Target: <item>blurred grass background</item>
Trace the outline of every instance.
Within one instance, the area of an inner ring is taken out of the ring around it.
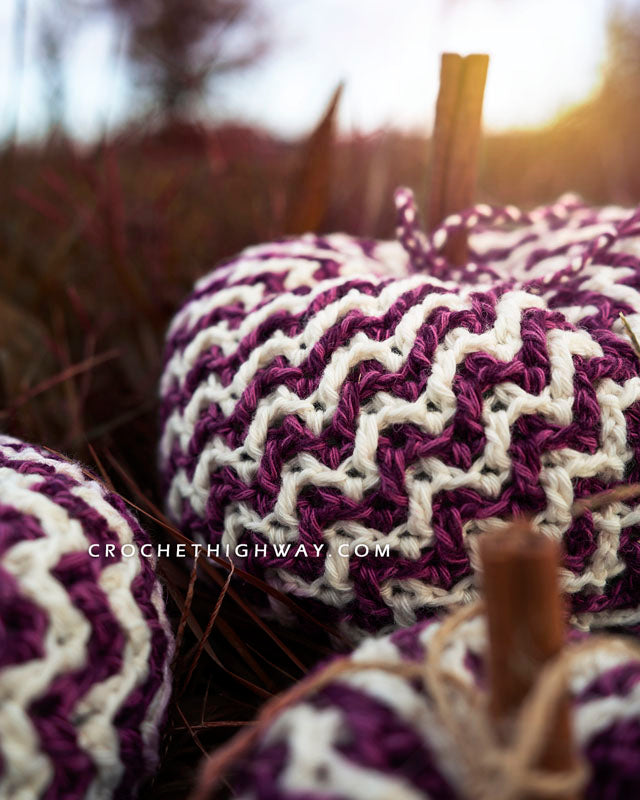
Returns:
[[[152,112],[139,115],[110,135],[89,143],[76,141],[56,122],[39,140],[21,141],[9,127],[0,157],[0,429],[81,459],[157,520],[147,522],[156,538],[172,537],[161,517],[155,483],[156,397],[164,332],[172,315],[195,280],[218,261],[247,245],[279,236],[288,231],[288,214],[310,162],[331,176],[317,228],[380,237],[393,237],[392,191],[399,185],[410,185],[424,198],[428,188],[429,134],[410,134],[389,128],[368,134],[336,134],[329,118],[315,143],[284,140],[240,121],[216,125],[196,120],[186,111],[204,90],[210,77],[258,59],[265,45],[260,36],[228,56],[214,42],[250,10],[248,0],[161,2],[162,13],[145,15],[133,0],[114,0],[112,10],[130,26],[128,54],[153,94]],[[164,769],[147,796],[183,797],[201,754],[252,717],[263,698],[285,686],[330,649],[327,635],[306,635],[259,622],[243,601],[244,584],[237,577],[227,586],[225,569],[197,578],[196,591],[189,593],[189,576],[168,562],[162,566],[174,602],[173,616],[185,626]],[[547,127],[486,135],[482,147],[477,200],[530,206],[552,200],[569,189],[593,203],[640,203],[640,12],[618,9],[610,16],[608,57],[599,87],[587,101],[562,113]],[[42,33],[52,67],[61,46],[54,29]],[[17,14],[16,37],[24,36]]]

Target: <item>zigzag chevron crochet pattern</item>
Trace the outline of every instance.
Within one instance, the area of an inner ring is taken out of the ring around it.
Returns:
[[[623,312],[634,326],[640,317],[640,213],[619,208],[591,209],[570,196],[526,215],[515,208],[476,207],[450,219],[429,238],[418,229],[411,194],[404,189],[397,194],[399,242],[378,242],[341,235],[309,236],[249,248],[202,278],[169,329],[162,389],[160,461],[169,515],[200,542],[227,548],[247,568],[353,634],[410,624],[443,608],[467,602],[476,596],[475,547],[477,535],[517,514],[530,513],[544,534],[562,540],[566,552],[562,580],[571,599],[573,624],[582,628],[640,626],[640,506],[619,502],[574,520],[573,501],[624,482],[640,480],[640,384],[638,357],[618,315]],[[472,261],[463,268],[452,268],[438,254],[450,230],[469,229]]]
[[[152,562],[138,555],[137,547],[149,540],[120,497],[105,491],[100,484],[86,477],[81,467],[43,450],[0,435],[0,797],[15,800],[80,800],[134,797],[141,780],[154,770],[158,758],[159,732],[170,694],[169,665],[174,644],[165,613],[161,588],[156,579]],[[125,544],[137,552],[127,558],[119,553]],[[106,544],[114,545],[115,554],[105,555]],[[89,554],[90,545],[98,545],[96,558]]]
[[[472,797],[495,797],[497,763],[485,762],[487,741],[478,742],[477,707],[462,706],[466,747],[443,725],[431,694],[417,681],[392,672],[393,668],[415,662],[422,664],[440,626],[438,622],[423,622],[385,638],[365,640],[350,657],[363,668],[340,676],[306,698],[286,708],[261,733],[259,741],[236,766],[234,789],[241,800],[293,800],[297,798],[332,800],[453,800]],[[574,740],[590,772],[583,797],[595,800],[638,797],[640,790],[640,661],[603,643],[599,647],[576,655],[568,684],[573,699]],[[483,619],[477,618],[463,624],[451,636],[442,658],[442,667],[477,698],[484,688],[486,634]],[[384,664],[390,671],[365,667],[370,663]]]

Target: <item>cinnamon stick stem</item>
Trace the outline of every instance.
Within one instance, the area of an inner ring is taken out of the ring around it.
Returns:
[[[509,528],[483,537],[480,541],[480,552],[484,573],[484,589],[487,612],[489,643],[490,711],[495,721],[497,733],[501,738],[508,739],[512,720],[519,707],[535,683],[543,665],[558,654],[565,643],[564,608],[558,585],[559,545],[548,538],[534,532],[530,520],[517,520]],[[575,755],[571,735],[569,698],[567,696],[558,706],[547,744],[542,753],[539,766],[552,771],[568,770],[574,763]]]
[[[431,230],[438,226],[445,216],[447,174],[449,150],[453,133],[464,59],[457,53],[442,53],[441,61],[439,91],[436,106],[436,115],[431,147],[431,170],[430,193],[428,211],[428,223]]]
[[[436,108],[436,117],[432,145],[430,195],[428,217],[429,229],[433,230],[449,215],[463,210],[472,203],[476,185],[478,153],[480,140],[482,109],[489,59],[488,55],[476,54],[464,57],[451,53],[443,53],[441,62],[440,85]],[[467,236],[462,230],[450,236],[445,246],[445,257],[451,262],[460,265],[467,261]]]

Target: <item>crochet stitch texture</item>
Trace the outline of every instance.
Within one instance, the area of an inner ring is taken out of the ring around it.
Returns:
[[[169,665],[174,644],[152,562],[137,555],[121,557],[120,544],[140,545],[149,541],[122,499],[86,477],[80,467],[46,451],[0,435],[0,798],[62,800],[133,798],[140,783],[157,765],[160,728],[170,695]],[[117,544],[115,556],[105,557],[102,545]],[[100,544],[98,558],[88,555],[91,544]]]
[[[258,742],[237,767],[233,786],[241,800],[386,800],[454,800],[469,796],[459,750],[450,733],[442,725],[432,699],[419,682],[385,670],[365,668],[364,663],[383,663],[392,667],[409,661],[422,663],[440,624],[431,620],[400,631],[388,637],[366,639],[353,653],[350,660],[363,663],[363,669],[339,677],[312,695],[283,711],[263,732]],[[638,797],[640,790],[640,662],[627,655],[610,652],[605,645],[581,655],[572,668],[569,687],[572,696],[574,740],[591,773],[584,795],[589,800]],[[477,693],[484,684],[486,635],[483,617],[461,624],[443,654],[442,665],[447,673]],[[469,737],[474,733],[473,719],[469,719]],[[476,751],[482,758],[482,741]]]
[[[565,557],[562,581],[571,599],[573,623],[582,628],[640,626],[640,508],[623,501],[573,520],[572,502],[623,482],[640,480],[640,384],[637,355],[618,315],[622,311],[633,325],[640,322],[640,213],[619,208],[591,209],[570,196],[526,215],[516,209],[479,206],[449,220],[429,238],[418,230],[411,194],[402,190],[397,194],[399,242],[379,242],[341,235],[311,236],[250,247],[200,280],[169,328],[162,391],[160,461],[168,511],[176,524],[202,542],[250,546],[241,564],[352,634],[411,624],[441,608],[466,602],[476,597],[475,546],[477,535],[519,513],[530,513],[545,535],[564,540]],[[471,261],[464,268],[452,269],[438,254],[450,229],[470,229]],[[254,548],[263,543],[291,546],[286,555]],[[369,547],[366,557],[354,555],[358,544]],[[389,555],[376,555],[375,545],[389,546]],[[302,543],[309,557],[294,555]]]

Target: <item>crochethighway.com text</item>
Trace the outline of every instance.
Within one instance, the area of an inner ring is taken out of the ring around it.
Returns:
[[[175,543],[175,544],[154,544],[146,543],[140,546],[130,543],[119,544],[109,543],[102,544],[94,543],[88,549],[89,556],[96,558],[131,557],[141,555],[146,558],[155,555],[159,557],[190,558],[201,555],[209,557],[228,557],[235,556],[240,558],[273,556],[282,558],[287,557],[301,558],[318,557],[352,557],[363,558],[368,556],[383,557],[390,557],[390,545],[358,543],[342,543],[336,548],[327,549],[325,544],[315,544],[308,546],[304,544],[290,543],[238,544],[234,546],[217,544],[213,545]]]

